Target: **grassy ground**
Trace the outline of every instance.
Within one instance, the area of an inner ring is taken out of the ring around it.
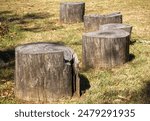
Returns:
[[[80,73],[82,74],[81,81],[84,81],[85,83],[82,87],[83,92],[84,92],[80,98],[76,98],[74,97],[70,100],[63,101],[54,103],[150,103],[150,44],[146,43],[139,43],[142,41],[150,42],[150,4],[149,0],[127,0],[129,1],[121,0],[82,0],[86,2],[86,14],[93,13],[98,13],[102,14],[114,12],[119,11],[123,14],[123,22],[129,24],[133,25],[132,41],[136,42],[130,45],[131,61],[123,65],[124,66],[114,68],[110,70],[93,70],[83,71],[81,68]],[[14,96],[14,49],[16,45],[32,42],[37,42],[46,41],[51,42],[53,41],[58,42],[62,42],[67,45],[73,48],[76,52],[80,61],[81,61],[82,54],[81,49],[82,51],[81,44],[82,34],[84,30],[83,23],[80,23],[67,25],[59,23],[59,0],[0,0],[0,26],[5,26],[4,35],[0,35],[0,99],[0,103],[29,103],[27,102],[23,102],[15,99]],[[83,90],[88,89],[85,91]]]

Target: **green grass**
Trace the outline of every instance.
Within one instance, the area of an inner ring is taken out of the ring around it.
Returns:
[[[149,0],[130,0],[126,1],[120,0],[81,0],[86,2],[86,14],[94,13],[98,13],[102,14],[114,12],[119,11],[123,14],[123,22],[129,24],[133,26],[132,39],[137,41],[132,45],[130,45],[130,53],[134,55],[135,58],[122,66],[111,69],[105,69],[95,70],[91,69],[87,71],[82,70],[82,47],[81,43],[82,38],[82,34],[84,31],[83,23],[71,24],[61,24],[59,21],[59,0],[32,0],[28,1],[24,0],[2,0],[0,8],[0,21],[1,19],[5,22],[8,22],[9,29],[9,33],[4,36],[0,38],[0,56],[2,52],[9,59],[5,59],[9,66],[0,67],[0,103],[31,103],[29,102],[23,102],[18,100],[14,98],[14,57],[10,55],[14,52],[15,45],[27,43],[32,42],[40,42],[44,41],[53,42],[62,42],[68,46],[73,48],[77,54],[80,61],[80,73],[86,77],[90,84],[90,88],[85,91],[80,98],[73,97],[71,100],[64,100],[54,103],[150,103],[150,44],[143,43],[139,43],[139,41],[150,41],[150,14],[150,4]],[[75,1],[73,0],[65,0],[68,1]]]

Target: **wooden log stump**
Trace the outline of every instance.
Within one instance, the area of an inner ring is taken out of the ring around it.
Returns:
[[[99,30],[99,26],[104,24],[115,23],[122,23],[122,14],[121,16],[120,12],[115,12],[117,13],[114,13],[106,15],[99,15],[95,14],[87,15],[84,16],[84,27],[86,32],[98,31]]]
[[[82,46],[83,58],[83,66],[85,69],[94,68],[110,68],[123,64],[128,61],[129,53],[129,33],[125,31],[120,29],[121,30],[113,30],[101,31],[86,33],[83,34]]]
[[[80,95],[80,81],[78,77],[78,70],[77,66],[78,64],[78,60],[76,55],[71,48],[62,45],[46,43],[31,43],[33,44],[28,44],[20,46],[18,46],[15,50],[16,57],[15,76],[15,94],[17,98],[22,100],[31,101],[39,103],[40,102],[44,102],[44,103],[58,100],[62,98],[69,98],[73,96],[73,94],[77,94]]]
[[[60,5],[60,22],[65,23],[73,23],[82,22],[83,20],[84,15],[85,11],[85,3],[83,2],[61,2]]]
[[[126,31],[130,33],[130,35],[131,37],[132,27],[131,25],[123,24],[115,23],[111,23],[113,24],[108,24],[100,25],[99,29],[100,31],[111,30],[121,29]]]

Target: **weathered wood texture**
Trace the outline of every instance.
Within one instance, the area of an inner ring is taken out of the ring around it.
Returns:
[[[84,18],[84,24],[85,32],[99,31],[97,30],[99,30],[99,26],[104,24],[115,23],[122,23],[122,15],[118,12],[116,13],[114,13],[106,15],[95,15],[97,14],[85,15]]]
[[[83,2],[63,2],[61,3],[60,4],[60,22],[65,23],[73,23],[82,22],[83,20],[84,15],[85,11],[85,3]]]
[[[105,31],[100,31],[87,33],[83,34],[82,46],[83,58],[82,60],[83,66],[85,69],[94,68],[110,68],[123,64],[128,61],[129,51],[129,33],[123,30],[109,30]]]
[[[28,101],[41,102],[49,102],[57,100],[63,98],[68,98],[72,97],[75,93],[79,95],[80,91],[80,81],[78,77],[78,71],[77,67],[78,63],[78,60],[76,55],[71,48],[56,44],[44,43],[32,43],[34,44],[30,44],[19,46],[15,49],[16,58],[15,85],[15,94],[17,98]]]
[[[99,30],[101,31],[108,30],[112,30],[121,29],[126,31],[130,33],[130,35],[131,37],[132,27],[131,25],[123,24],[115,23],[111,23],[113,24],[108,24],[100,25]]]

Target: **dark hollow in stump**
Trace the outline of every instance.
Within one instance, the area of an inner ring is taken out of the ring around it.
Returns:
[[[114,13],[106,15],[99,15],[95,14],[87,15],[84,16],[84,27],[86,32],[98,31],[99,30],[99,26],[104,24],[115,23],[122,23],[122,14],[121,16],[120,12],[115,12],[117,13]]]
[[[108,30],[112,30],[121,29],[126,31],[130,33],[130,35],[131,37],[132,27],[131,25],[123,24],[115,23],[111,23],[113,24],[108,24],[100,25],[99,30],[101,31]]]
[[[73,23],[82,22],[83,20],[84,15],[85,11],[85,3],[83,2],[63,2],[61,3],[60,4],[60,22],[65,23]]]
[[[87,33],[83,34],[82,47],[83,51],[82,49],[83,55],[82,53],[83,59],[83,67],[84,69],[95,68],[110,68],[123,64],[128,61],[129,53],[129,33],[125,31],[120,29],[121,30],[114,30],[100,31]]]
[[[62,45],[46,43],[30,43],[32,44],[21,45],[23,46],[18,46],[15,50],[16,59],[15,74],[15,96],[19,99],[28,101],[39,102],[49,102],[58,100],[64,98],[64,99],[69,98],[73,96],[73,94],[80,95],[80,81],[78,77],[78,60],[76,55],[72,49],[68,47]]]

